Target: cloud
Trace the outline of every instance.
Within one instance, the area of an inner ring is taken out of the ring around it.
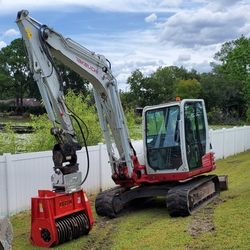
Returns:
[[[5,37],[15,37],[20,35],[19,31],[18,31],[14,29],[10,29],[6,31],[5,31],[3,35]]]
[[[0,3],[0,13],[6,13],[17,11],[22,9],[26,9],[31,10],[37,9],[41,10],[41,8],[45,9],[52,8],[56,9],[60,8],[60,10],[68,11],[70,6],[71,7],[91,8],[96,9],[103,11],[129,12],[145,12],[143,13],[152,12],[166,12],[170,11],[172,12],[177,10],[181,4],[183,0],[157,0],[153,1],[149,0],[136,0],[138,1],[130,0],[115,0],[117,1],[109,0],[104,0],[100,2],[100,0],[94,0],[90,1],[86,0],[52,0],[54,1],[46,0],[35,0],[37,1],[29,0],[25,0],[21,1],[17,0],[2,0]]]
[[[117,1],[109,0],[94,0],[90,1],[84,0],[55,0],[51,1],[45,0],[25,0],[21,1],[17,0],[0,0],[0,14],[11,13],[21,9],[29,9],[32,17],[32,10],[46,13],[47,10],[61,12],[73,11],[86,8],[94,9],[96,15],[102,15],[101,11],[110,12],[133,12],[141,18],[146,17],[143,21],[153,23],[150,25],[143,25],[137,30],[127,30],[126,27],[118,32],[112,29],[112,24],[104,28],[103,32],[95,33],[94,28],[90,33],[78,34],[83,31],[81,29],[73,35],[69,33],[65,34],[85,46],[89,49],[101,54],[111,61],[113,72],[117,79],[120,88],[124,88],[128,76],[130,76],[132,71],[138,68],[146,75],[150,74],[160,66],[168,66],[172,65],[183,66],[189,69],[193,68],[200,72],[206,72],[210,70],[210,63],[213,59],[214,54],[219,50],[222,43],[237,38],[241,35],[250,35],[250,7],[249,0],[192,0],[188,1],[176,0],[115,0]],[[5,42],[1,42],[0,46],[6,46]],[[0,37],[1,41],[5,39]],[[144,15],[137,14],[144,13]]]
[[[178,59],[176,60],[180,62],[186,61],[189,61],[191,58],[192,57],[188,54],[181,54],[183,55],[179,55]]]
[[[157,19],[157,15],[154,13],[152,13],[152,14],[148,16],[144,19],[146,21],[144,22],[150,23],[155,22]]]
[[[149,75],[155,71],[159,66],[171,66],[169,65],[183,66],[189,69],[193,68],[200,72],[206,72],[211,70],[210,63],[215,52],[218,51],[218,45],[214,45],[197,48],[188,48],[174,47],[170,44],[159,43],[159,40],[157,39],[159,30],[151,30],[142,31],[138,30],[131,32],[131,31],[109,34],[108,39],[103,39],[101,34],[85,34],[72,36],[69,34],[66,35],[76,41],[99,54],[103,54],[111,63],[114,76],[117,78],[118,86],[120,89],[125,90],[128,88],[126,84],[127,79],[135,69],[139,69],[144,75]],[[129,40],[125,39],[129,36]]]
[[[244,4],[244,1],[240,0],[208,0],[206,1],[209,7],[211,7],[211,9],[220,10],[224,10],[228,8],[234,8],[234,5]]]
[[[249,27],[250,18],[249,14],[250,10],[250,5],[236,5],[231,10],[230,8],[225,11],[215,11],[211,9],[212,4],[209,4],[204,7],[191,10],[182,10],[168,18],[165,22],[158,24],[158,27],[161,31],[160,39],[164,42],[172,42],[173,45],[189,47],[203,46],[220,43],[237,38],[243,34],[247,35],[250,31],[250,25]]]
[[[6,46],[8,45],[3,41],[0,41],[0,49],[1,49]]]

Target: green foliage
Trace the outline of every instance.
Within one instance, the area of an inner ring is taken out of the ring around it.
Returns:
[[[176,88],[176,94],[174,95],[181,97],[181,99],[197,99],[201,97],[201,90],[202,92],[201,84],[195,79],[190,79],[188,80],[182,80],[178,81],[175,88]]]
[[[63,82],[64,82],[64,88],[65,94],[68,90],[72,90],[76,93],[80,93],[85,95],[90,94],[89,87],[89,82],[87,81],[78,74],[65,65],[59,62],[57,63],[57,67]]]
[[[35,129],[35,133],[33,133],[31,138],[29,142],[25,145],[26,149],[25,150],[29,152],[35,152],[39,151],[52,150],[53,147],[56,141],[55,142],[54,136],[51,135],[50,132],[52,125],[49,119],[48,118],[47,114],[45,114],[38,116],[32,115],[31,118],[31,124],[34,128]]]
[[[7,125],[4,133],[0,133],[1,153],[5,153],[32,152],[38,151],[51,150],[56,142],[54,136],[50,134],[50,132],[52,125],[51,121],[48,118],[47,114],[37,116],[35,115],[31,115],[31,119],[28,124],[34,128],[35,132],[29,135],[25,135],[24,137],[20,137],[19,135],[15,134],[11,128],[11,123],[7,123]],[[85,126],[81,121],[80,124],[87,140],[87,145],[95,145],[101,142],[104,142],[103,137],[98,118],[97,113],[95,106],[90,104],[91,102],[91,97],[89,96],[86,97],[82,94],[76,94],[70,89],[66,95],[66,102],[69,109],[82,119],[88,128],[87,130]],[[133,139],[142,139],[141,128],[141,117],[136,116],[132,110],[128,110],[125,114],[129,130],[130,137]],[[73,124],[79,141],[82,146],[83,144],[83,140],[80,129],[74,119],[72,119]]]
[[[219,61],[221,65],[216,65],[215,70],[226,75],[229,75],[231,79],[239,80],[244,82],[249,75],[250,71],[250,38],[247,38],[243,36],[242,36],[238,39],[227,42],[223,44],[221,50],[215,54],[215,59]]]
[[[65,95],[67,105],[72,111],[84,121],[88,128],[89,133],[87,138],[87,145],[95,145],[102,141],[102,133],[99,124],[96,111],[94,106],[88,106],[89,97],[85,98],[82,94],[76,94],[71,90]],[[36,151],[51,150],[56,142],[54,138],[50,133],[50,128],[51,130],[52,125],[46,114],[38,116],[32,116],[32,127],[33,125],[36,131],[32,137],[32,140],[26,148],[27,151]],[[78,138],[81,145],[83,145],[83,139],[79,128],[77,124],[74,119],[72,119],[73,125]],[[86,127],[81,123],[82,129],[86,137],[87,134]]]
[[[102,133],[97,114],[97,112],[94,105],[88,105],[91,101],[91,97],[90,96],[84,97],[83,94],[75,94],[71,89],[66,95],[66,101],[67,105],[70,109],[71,110],[84,121],[88,128],[89,132],[87,140],[87,144],[90,145],[95,145],[103,141],[103,138]],[[80,130],[74,120],[72,120],[77,134],[80,142],[82,143],[82,137],[80,131]],[[86,131],[87,133],[85,126],[81,123],[82,128],[85,132],[86,135]]]
[[[33,97],[39,99],[41,98],[37,85],[33,78],[32,74],[29,68],[28,60],[25,50],[26,52],[22,39],[19,38],[12,41],[11,44],[5,47],[0,50],[0,99],[12,98],[15,97],[18,106],[22,106],[22,99],[25,97]],[[58,63],[57,67],[62,80],[65,84],[65,91],[70,88],[77,92],[81,92],[85,94],[85,95],[89,93],[89,90],[87,86],[88,82],[81,77],[76,73],[64,65],[59,63]]]
[[[6,126],[3,132],[0,133],[0,146],[1,150],[0,151],[2,153],[17,153],[18,151],[19,145],[18,140],[13,131],[11,128],[11,123],[6,123]]]
[[[5,89],[8,95],[4,95],[2,98],[11,97],[11,96],[16,98],[18,104],[22,107],[22,101],[23,97],[28,96],[37,97],[39,92],[34,81],[30,72],[24,46],[21,38],[12,41],[11,44],[5,47],[0,50],[0,68],[3,73],[4,71],[5,78],[0,79],[0,84],[1,88]],[[8,88],[6,89],[6,84]]]
[[[233,114],[240,118],[244,116],[246,104],[244,94],[242,90],[242,83],[237,80],[233,80],[226,76],[221,74],[209,73],[202,73],[200,81],[202,87],[202,91],[201,96],[205,101],[208,112],[209,112],[214,108],[220,109],[224,113],[222,114],[228,115]]]
[[[242,36],[238,39],[227,42],[223,44],[221,50],[215,54],[215,58],[220,64],[214,64],[214,73],[222,75],[225,79],[229,79],[231,83],[234,82],[234,89],[231,90],[231,93],[234,93],[235,97],[233,101],[238,102],[241,107],[238,111],[240,117],[241,113],[245,114],[246,110],[246,106],[250,106],[250,89],[249,85],[250,73],[250,38]],[[227,95],[227,93],[224,94]]]
[[[153,73],[149,76],[143,76],[142,72],[138,69],[133,72],[127,81],[130,87],[130,92],[127,94],[122,96],[122,100],[128,105],[133,108],[138,107],[143,107],[147,105],[153,105],[157,104],[164,103],[175,100],[175,90],[177,82],[181,80],[187,80],[196,78],[200,78],[195,70],[188,71],[182,67],[181,68],[174,66],[170,66],[168,67],[160,67]]]
[[[142,121],[141,117],[137,116],[133,110],[127,110],[125,113],[125,115],[129,132],[130,138],[135,140],[136,139],[142,139],[142,134],[141,125]]]

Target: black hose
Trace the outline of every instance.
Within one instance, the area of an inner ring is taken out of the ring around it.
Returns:
[[[74,115],[77,119],[78,117],[78,121],[79,119],[85,127],[87,133],[86,140],[87,142],[89,135],[89,130],[85,122],[76,114],[68,107],[66,103],[65,104],[65,105],[67,108],[73,115],[72,118]]]
[[[53,58],[50,53],[46,44],[46,39],[44,37],[44,33],[43,33],[45,29],[49,29],[46,25],[42,25],[40,28],[39,37],[40,42],[43,50],[45,53],[52,66],[52,68],[50,74],[45,77],[49,77],[53,74],[53,70],[54,68],[57,74],[59,79],[60,89],[62,92],[63,90],[63,80],[56,64]]]
[[[82,182],[81,181],[81,185],[85,182],[88,176],[90,167],[90,162],[88,148],[85,136],[84,135],[82,128],[76,116],[72,115],[71,115],[72,117],[76,122],[80,130],[81,134],[83,138],[84,146],[86,151],[87,161],[87,170],[84,178]]]

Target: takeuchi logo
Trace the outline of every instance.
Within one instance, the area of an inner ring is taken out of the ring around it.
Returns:
[[[86,62],[78,57],[76,57],[77,62],[82,65],[86,68],[97,74],[98,74],[98,69]]]

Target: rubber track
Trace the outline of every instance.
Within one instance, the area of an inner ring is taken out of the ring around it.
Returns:
[[[169,211],[169,213],[172,217],[183,216],[187,216],[191,214],[197,210],[201,207],[213,200],[219,193],[219,183],[218,179],[216,175],[210,175],[208,176],[200,176],[186,183],[177,186],[169,190],[169,191],[167,195],[166,204]],[[216,191],[212,194],[199,202],[199,204],[194,207],[189,207],[188,204],[188,196],[189,194],[192,190],[197,188],[207,182],[209,182],[213,180],[215,183],[215,187]]]
[[[120,210],[122,209],[122,204],[119,205],[121,205],[121,209],[118,211],[114,207],[114,206],[113,202],[115,197],[119,196],[119,194],[120,194],[126,190],[126,188],[120,187],[114,187],[116,188],[109,189],[105,191],[98,194],[96,198],[95,204],[95,208],[98,215],[101,216],[105,216],[111,218],[115,218]]]

